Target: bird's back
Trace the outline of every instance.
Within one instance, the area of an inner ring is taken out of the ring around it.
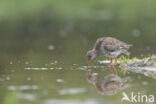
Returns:
[[[115,38],[111,37],[104,37],[97,39],[96,44],[95,42],[94,48],[97,52],[98,51],[102,48],[104,48],[109,51],[115,51],[121,49],[122,48],[127,49],[132,45],[130,45]]]

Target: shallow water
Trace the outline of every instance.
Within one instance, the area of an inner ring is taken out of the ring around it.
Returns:
[[[91,49],[96,39],[95,37],[89,39],[89,37],[79,35],[73,36],[69,34],[69,37],[57,37],[50,35],[38,35],[31,37],[32,35],[24,37],[16,36],[19,38],[13,38],[3,37],[1,44],[3,44],[1,51],[0,60],[0,85],[0,103],[3,104],[66,104],[101,104],[105,103],[110,104],[119,104],[123,103],[128,104],[128,101],[121,101],[124,91],[129,97],[131,93],[134,92],[134,94],[144,94],[148,96],[151,95],[156,96],[155,83],[155,79],[149,78],[143,75],[139,74],[131,73],[125,76],[119,71],[121,70],[117,65],[116,67],[119,72],[119,76],[122,80],[125,77],[129,77],[130,80],[126,82],[131,86],[121,89],[117,89],[116,92],[111,92],[110,91],[111,95],[105,93],[100,91],[97,86],[101,86],[105,84],[101,83],[96,85],[88,81],[88,72],[85,67],[86,61],[85,54],[87,50]],[[109,75],[109,70],[107,66],[108,60],[104,57],[100,57],[91,62],[89,68],[93,74],[101,78]],[[140,51],[144,45],[139,46],[135,43],[133,48],[129,50],[131,53],[131,57],[142,57],[154,54],[155,50],[155,46],[151,46],[150,50],[146,51]],[[129,43],[134,43],[126,38],[121,40],[123,40]],[[116,87],[116,85],[110,83],[109,86]],[[150,42],[147,44],[153,44],[153,41]],[[22,43],[21,40],[25,40]],[[8,40],[9,44],[6,43]]]
[[[119,76],[122,80],[125,77],[129,77],[129,80],[127,82],[130,86],[125,88],[120,91],[118,88],[116,93],[110,95],[104,94],[98,90],[97,86],[103,85],[102,84],[96,85],[88,81],[88,71],[86,70],[85,63],[86,61],[84,56],[87,49],[84,49],[84,46],[82,46],[82,51],[80,47],[73,50],[71,49],[65,50],[73,45],[69,44],[68,48],[67,45],[59,49],[59,46],[55,47],[55,49],[49,49],[49,45],[45,45],[45,47],[40,47],[44,49],[42,50],[38,45],[38,49],[33,49],[33,43],[27,52],[20,50],[18,54],[13,54],[14,49],[11,53],[4,53],[1,55],[1,59],[0,84],[1,82],[0,91],[0,100],[2,104],[8,104],[9,100],[13,104],[45,104],[101,104],[105,103],[110,104],[121,104],[121,100],[123,96],[122,93],[125,92],[129,97],[132,92],[136,94],[140,93],[141,94],[146,94],[147,96],[152,95],[156,96],[155,83],[155,79],[149,78],[144,76],[140,74],[131,73],[125,76],[119,71],[121,70],[117,65],[116,67],[119,72]],[[104,58],[98,58],[90,64],[89,68],[93,74],[99,78],[103,78],[109,75],[109,70],[107,66],[108,61],[104,61],[104,63],[100,63]],[[128,104],[128,101],[123,101],[122,103]],[[70,39],[69,42],[73,42]],[[25,49],[24,45],[22,49]],[[78,52],[75,50],[81,50]],[[115,86],[114,84],[109,86]],[[50,42],[45,44],[52,43]]]

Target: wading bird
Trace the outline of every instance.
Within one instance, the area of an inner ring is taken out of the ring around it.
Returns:
[[[133,45],[129,44],[128,44],[117,39],[112,37],[104,37],[97,39],[97,40],[92,50],[89,50],[86,55],[87,59],[87,68],[91,60],[93,60],[95,57],[103,55],[110,58],[111,59],[109,65],[108,63],[109,68],[112,63],[112,59],[115,58],[115,63],[114,61],[113,66],[115,66],[117,62],[117,57],[121,54],[126,54],[128,53],[127,50],[128,49]]]

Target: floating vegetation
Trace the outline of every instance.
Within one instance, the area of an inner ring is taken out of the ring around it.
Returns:
[[[128,74],[130,74],[130,71],[125,69],[120,70],[120,72],[125,76]]]
[[[120,67],[124,69],[124,70],[121,71],[125,74],[128,72],[126,71],[129,71],[142,74],[148,77],[151,77],[156,78],[156,55],[152,55],[151,57],[145,57],[141,59],[139,59],[135,57],[131,59],[127,58],[128,57],[122,56],[120,57],[119,60],[121,64],[120,63]]]
[[[141,59],[140,59],[136,57],[134,57],[130,59],[130,54],[127,54],[127,56],[123,56],[122,54],[122,56],[118,58],[118,62],[117,62],[119,66],[120,69],[123,69],[119,71],[124,75],[126,75],[130,73],[130,72],[139,73],[144,75],[148,77],[151,77],[156,78],[156,55],[153,55],[149,57],[145,57]],[[111,61],[107,60],[103,60],[105,61],[99,61],[100,64],[107,64]],[[100,65],[99,67],[101,67]]]

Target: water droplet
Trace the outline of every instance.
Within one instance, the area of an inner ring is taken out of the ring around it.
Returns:
[[[27,68],[23,68],[27,70],[28,70],[32,69],[29,67]]]
[[[7,89],[12,90],[37,90],[39,87],[36,85],[26,85],[16,86],[12,85],[7,87],[9,88]]]
[[[31,79],[31,77],[27,77],[27,80],[30,81]]]
[[[8,89],[11,90],[16,90],[16,87],[11,85],[12,86],[8,86]]]
[[[142,84],[143,85],[145,86],[149,84],[147,81],[143,81]]]
[[[136,29],[132,31],[132,35],[135,37],[139,37],[141,35],[140,30]]]
[[[51,70],[55,69],[51,67],[50,70]]]
[[[59,70],[60,70],[63,68],[61,67],[56,68]]]
[[[8,76],[7,75],[6,80],[10,80],[10,77]]]
[[[49,45],[48,48],[48,50],[54,50],[55,48],[55,46],[53,45]]]
[[[72,95],[81,93],[85,92],[85,89],[83,88],[72,88],[68,89],[65,89],[59,90],[59,94],[62,95]]]
[[[13,64],[12,60],[11,62],[10,60],[10,64]]]
[[[93,73],[94,76],[95,74],[95,76],[99,74],[97,73]]]
[[[25,64],[29,64],[29,62],[25,62]]]
[[[65,81],[62,79],[56,79],[56,82],[60,83]]]
[[[54,61],[55,64],[59,63],[57,62],[59,61]]]
[[[48,64],[45,64],[45,66],[48,66]]]
[[[36,96],[32,94],[30,94],[20,93],[18,96],[19,99],[23,99],[27,100],[32,101],[36,99]]]

